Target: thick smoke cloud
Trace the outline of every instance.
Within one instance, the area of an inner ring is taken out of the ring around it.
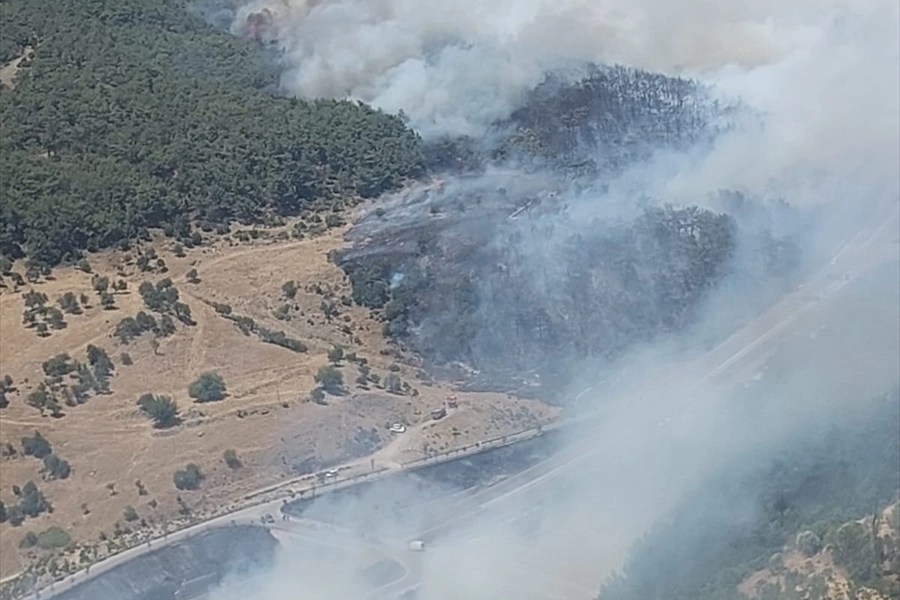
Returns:
[[[266,8],[274,15],[260,34],[281,48],[283,91],[303,97],[354,98],[391,112],[403,111],[425,138],[460,135],[481,136],[496,122],[510,116],[548,71],[592,63],[617,64],[699,79],[728,101],[738,100],[747,110],[704,151],[667,152],[624,172],[599,193],[570,194],[570,214],[556,223],[561,228],[583,226],[595,219],[637,213],[637,198],[647,196],[678,204],[704,204],[720,189],[738,190],[765,200],[786,199],[792,206],[822,211],[819,228],[803,240],[807,256],[832,256],[853,230],[877,209],[895,204],[900,196],[900,5],[894,0],[692,0],[676,3],[660,0],[517,0],[440,2],[433,0],[256,0],[237,9],[231,31],[246,33],[249,16]],[[897,380],[897,287],[892,279],[832,311],[808,317],[812,331],[817,317],[841,323],[839,335],[822,335],[811,363],[808,338],[753,366],[770,370],[758,392],[769,399],[759,414],[737,412],[721,404],[734,390],[715,388],[693,389],[690,382],[709,372],[692,368],[653,391],[617,404],[608,388],[586,395],[584,404],[608,404],[610,436],[639,418],[663,414],[675,391],[692,394],[693,409],[664,436],[645,429],[601,451],[558,485],[565,491],[552,495],[541,536],[527,544],[503,525],[476,522],[471,529],[493,532],[460,550],[426,555],[423,590],[427,599],[515,597],[507,586],[540,587],[579,560],[579,570],[607,573],[620,566],[629,546],[707,472],[733,459],[764,455],[815,419],[830,423],[850,414],[854,394],[874,395]],[[610,368],[610,377],[642,380],[664,360],[679,365],[681,349],[702,337],[704,328],[720,325],[734,303],[752,304],[752,285],[711,296],[706,319],[680,343],[650,347]],[[344,571],[322,569],[310,554],[284,556],[283,577],[266,578],[261,597],[293,597],[305,572],[326,578],[315,598],[344,598],[359,583],[353,556],[346,559]],[[552,283],[558,257],[523,230],[521,250],[529,252],[532,270]],[[532,173],[527,181],[514,172],[490,174],[501,181],[450,182],[462,189],[526,186],[544,175]],[[386,207],[389,225],[427,216],[428,204],[410,206],[403,197]],[[330,558],[325,566],[331,569],[343,559]],[[578,379],[573,392],[588,383]]]
[[[875,189],[853,189],[856,195],[897,192],[898,136],[898,4],[889,0],[805,0],[753,2],[698,0],[676,4],[655,0],[630,1],[620,0],[509,0],[487,3],[470,0],[448,3],[413,0],[257,0],[240,8],[231,28],[238,33],[247,29],[247,15],[268,8],[274,15],[267,32],[283,50],[283,89],[304,97],[356,98],[392,112],[404,111],[422,134],[479,134],[488,124],[508,116],[548,70],[568,64],[615,63],[713,82],[724,95],[738,97],[764,115],[762,124],[755,123],[722,140],[711,158],[673,182],[673,191],[696,198],[699,187],[737,187],[756,192],[776,189],[796,201],[816,201],[825,189],[834,189],[834,171],[875,182]],[[852,190],[836,188],[843,197]]]

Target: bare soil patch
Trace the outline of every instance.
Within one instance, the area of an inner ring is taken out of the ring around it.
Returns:
[[[26,46],[20,55],[6,63],[0,66],[0,82],[13,90],[16,84],[16,77],[19,71],[21,62],[26,59],[31,59],[35,50],[30,46]]]

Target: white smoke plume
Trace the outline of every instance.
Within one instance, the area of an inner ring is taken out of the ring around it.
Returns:
[[[824,206],[830,217],[848,229],[876,209],[897,202],[900,192],[900,4],[895,0],[692,0],[677,3],[664,0],[456,0],[256,0],[239,7],[231,28],[237,34],[253,33],[281,47],[283,91],[307,98],[352,98],[391,112],[402,112],[424,137],[483,134],[491,124],[508,117],[550,70],[589,63],[618,64],[698,79],[726,98],[739,100],[751,114],[702,153],[669,155],[630,170],[609,188],[606,199],[614,203],[636,190],[678,204],[695,204],[722,188],[735,189],[767,199],[784,198],[797,207]],[[641,433],[618,446],[619,457],[600,451],[583,470],[565,479],[569,502],[554,501],[549,530],[529,549],[510,539],[507,530],[478,542],[445,559],[428,559],[423,584],[427,599],[457,597],[480,599],[514,597],[503,591],[511,578],[526,586],[542,578],[538,565],[551,572],[576,554],[586,570],[619,568],[627,547],[682,493],[717,462],[740,451],[749,454],[807,422],[813,413],[843,414],[855,391],[871,395],[897,380],[896,289],[887,285],[872,297],[865,313],[843,307],[827,316],[878,343],[842,335],[825,342],[816,366],[809,363],[803,349],[776,361],[803,374],[785,379],[767,392],[785,400],[766,417],[745,418],[725,408],[695,411],[668,442]],[[668,389],[641,401],[616,407],[610,431],[639,411],[653,412],[670,400]],[[296,580],[286,576],[268,580],[265,597],[294,597]],[[842,240],[831,230],[821,230],[815,243],[832,251]],[[577,205],[581,224],[612,209]],[[529,566],[504,579],[511,558]],[[706,390],[710,405],[726,391]],[[283,572],[300,567],[287,555]],[[312,597],[343,598],[330,589]],[[331,573],[331,586],[348,584]],[[771,422],[780,425],[758,434]],[[723,307],[709,306],[711,316]],[[543,259],[534,245],[535,261]],[[606,537],[595,532],[603,524]]]
[[[239,8],[232,30],[245,32],[248,15],[269,9],[268,33],[283,50],[282,88],[303,97],[355,98],[391,112],[403,111],[422,134],[479,134],[489,123],[508,116],[549,69],[572,63],[616,63],[704,80],[765,114],[762,126],[722,140],[716,153],[695,172],[682,175],[675,188],[687,194],[716,183],[760,191],[777,187],[782,194],[816,195],[817,179],[826,181],[835,170],[847,175],[861,175],[897,190],[898,138],[900,94],[898,24],[900,9],[892,0],[806,0],[745,2],[705,0],[675,3],[658,0],[500,0],[488,3],[470,0],[449,3],[419,0],[257,0]]]

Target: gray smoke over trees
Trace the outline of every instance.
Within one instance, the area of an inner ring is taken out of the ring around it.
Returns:
[[[676,364],[682,350],[712,345],[846,247],[846,242],[878,209],[898,202],[900,150],[900,6],[888,0],[774,2],[550,1],[460,2],[259,0],[234,8],[231,30],[258,39],[279,57],[282,93],[308,98],[353,98],[397,114],[423,137],[432,178],[372,203],[348,235],[349,248],[333,257],[350,275],[356,301],[382,315],[386,334],[438,365],[461,362],[503,389],[532,387],[535,379],[569,399],[597,370],[637,368],[634,380],[652,376],[660,364]],[[679,373],[685,385],[622,397],[599,385],[582,402],[609,410],[601,432],[570,441],[599,449],[546,494],[542,530],[528,544],[485,516],[468,530],[481,541],[429,564],[423,597],[503,598],[504,583],[536,583],[544,574],[510,567],[531,558],[546,571],[564,572],[576,560],[589,564],[596,581],[622,567],[631,545],[665,514],[733,482],[777,514],[783,503],[759,493],[775,452],[813,472],[832,463],[807,463],[797,448],[815,449],[822,422],[842,423],[862,401],[896,384],[896,292],[885,278],[878,292],[848,297],[849,304],[820,314],[838,333],[803,338],[760,366],[763,387],[694,389],[685,382],[708,374],[692,368]],[[702,576],[720,555],[679,553],[677,534],[656,553],[644,546],[632,562],[636,579],[607,590],[608,597],[666,597],[664,582],[643,572],[658,557],[668,570]],[[752,527],[723,527],[724,538],[706,538],[720,516],[731,524],[768,514],[742,504],[736,513],[689,514],[673,528],[693,528],[708,550],[740,542]],[[753,561],[798,533],[761,519],[766,544],[745,546]],[[633,425],[689,400],[692,407],[669,431]],[[773,474],[787,502],[806,510],[791,472]],[[283,594],[298,582],[286,557],[284,578],[271,581],[272,595]],[[330,573],[321,590],[356,588]],[[747,466],[723,485],[706,477]],[[864,461],[878,453],[868,446],[853,455]],[[882,438],[892,432],[883,418]]]

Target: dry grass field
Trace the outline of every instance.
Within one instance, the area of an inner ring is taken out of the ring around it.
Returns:
[[[501,394],[456,393],[448,383],[421,381],[414,359],[393,350],[382,336],[382,324],[365,309],[339,301],[351,292],[343,272],[327,260],[328,252],[342,246],[344,229],[337,228],[312,239],[292,240],[272,229],[249,241],[237,242],[233,235],[215,238],[176,257],[171,240],[157,239],[143,245],[165,261],[167,272],[142,272],[135,263],[137,249],[90,255],[91,274],[72,267],[56,268],[50,277],[0,290],[0,376],[9,374],[17,391],[6,394],[11,403],[0,411],[1,499],[8,507],[16,502],[12,487],[34,480],[54,509],[20,525],[0,524],[0,578],[16,574],[41,552],[18,547],[24,535],[59,525],[76,541],[95,543],[118,528],[152,528],[178,517],[178,496],[198,514],[228,504],[257,489],[310,472],[370,455],[378,462],[400,462],[552,420],[557,414],[554,407]],[[45,378],[42,362],[63,352],[84,363],[89,344],[106,349],[115,366],[108,394],[91,394],[86,403],[63,407],[63,417],[44,416],[25,399]],[[148,331],[126,344],[112,335],[119,321],[146,309],[138,288],[143,281],[155,282],[170,277],[197,324],[178,324],[175,334],[158,338]],[[365,360],[382,381],[392,371],[410,385],[401,393],[388,393],[377,384],[361,390],[356,384],[358,365],[346,360],[338,362],[347,394],[328,397],[325,405],[310,400],[315,375],[336,343]],[[43,337],[23,324],[24,294],[32,289],[47,295],[49,307],[68,291],[90,298],[81,314],[65,314],[65,326]],[[55,454],[71,463],[72,474],[64,480],[50,480],[42,472],[42,461],[23,454],[21,439],[38,431],[49,440]],[[215,311],[211,303],[228,304],[236,315],[251,317],[259,325],[302,341],[309,349],[299,353],[242,333],[235,323]],[[177,427],[156,430],[135,402],[144,393],[170,395],[178,404],[182,420]],[[217,371],[227,383],[225,400],[197,404],[188,395],[188,386],[203,371]],[[127,289],[114,293],[116,309],[103,309],[90,281],[95,274],[127,282]],[[199,490],[178,492],[173,484],[173,472],[193,461],[206,476]],[[429,423],[430,413],[452,392],[459,398],[459,408],[439,422]],[[232,470],[223,459],[225,449],[234,449],[243,466]],[[409,431],[392,439],[390,423],[407,423]],[[281,286],[292,279],[299,289],[293,299],[287,298]],[[141,519],[127,522],[122,514],[131,505]],[[192,268],[200,281],[188,282]],[[139,495],[137,480],[146,490]]]

